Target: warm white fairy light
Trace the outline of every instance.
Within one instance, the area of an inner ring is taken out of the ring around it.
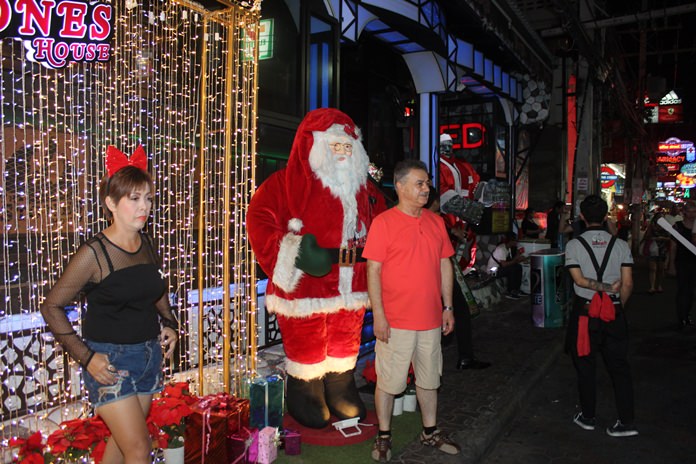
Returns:
[[[229,9],[210,13],[187,1],[153,0],[147,7],[122,0],[112,1],[116,13],[112,61],[106,64],[74,63],[61,70],[51,70],[27,60],[20,42],[4,38],[0,44],[0,87],[4,96],[1,109],[3,118],[0,231],[4,305],[0,306],[0,349],[24,359],[1,367],[2,397],[0,424],[0,445],[22,428],[45,430],[46,422],[57,423],[74,413],[69,406],[84,398],[77,365],[59,351],[38,313],[40,303],[80,244],[105,226],[97,197],[97,187],[103,172],[103,152],[112,143],[129,154],[140,142],[146,147],[157,190],[150,230],[158,241],[184,335],[178,357],[169,366],[211,392],[223,390],[225,366],[229,362],[232,392],[239,392],[245,379],[256,370],[255,285],[253,257],[246,238],[245,213],[253,187],[256,111],[256,60],[242,60],[242,28],[254,32],[258,25],[260,2],[229,2]],[[188,337],[197,332],[193,325],[202,315],[207,329],[203,352],[191,352]],[[199,312],[198,301],[189,297],[199,289],[218,294]],[[223,330],[223,296],[229,296],[229,331]],[[198,243],[198,214],[204,215],[204,242]],[[205,377],[198,380],[195,362],[205,363]],[[51,375],[61,362],[68,362],[62,376]],[[224,343],[231,343],[231,359],[223,359]],[[73,314],[78,331],[81,306]],[[203,41],[203,24],[209,28],[208,41]],[[199,269],[197,254],[202,253],[204,266]],[[229,200],[226,217],[225,194]]]

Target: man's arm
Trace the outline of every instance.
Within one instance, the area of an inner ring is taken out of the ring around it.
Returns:
[[[366,264],[367,274],[368,294],[371,304],[373,315],[373,331],[377,339],[387,344],[390,336],[390,327],[385,315],[382,300],[381,275],[382,269],[382,263],[368,259]]]
[[[632,267],[628,266],[622,266],[621,271],[621,278],[620,299],[623,307],[624,306],[632,293],[633,288]]]
[[[444,306],[452,307],[454,283],[453,285],[454,273],[452,263],[449,257],[441,259],[441,291]],[[442,334],[447,335],[453,331],[455,322],[454,320],[453,311],[449,310],[447,311],[443,311]]]
[[[600,291],[614,293],[618,293],[623,288],[622,284],[622,280],[618,280],[610,284],[600,282],[594,279],[586,278],[579,267],[571,267],[569,270],[571,276],[576,285],[578,286],[596,291]],[[632,290],[632,278],[631,280],[630,286]],[[622,279],[623,277],[623,268],[622,269]]]

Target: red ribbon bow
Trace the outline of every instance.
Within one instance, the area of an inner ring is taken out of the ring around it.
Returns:
[[[106,165],[107,175],[111,177],[122,168],[129,166],[133,166],[147,172],[147,157],[143,147],[139,145],[129,159],[129,157],[115,147],[113,146],[108,146],[106,154]]]

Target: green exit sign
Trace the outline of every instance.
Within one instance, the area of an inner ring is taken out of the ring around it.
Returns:
[[[273,19],[265,19],[259,21],[259,28],[258,41],[254,40],[246,30],[241,31],[243,35],[242,42],[242,52],[243,60],[246,61],[252,60],[254,55],[254,48],[258,42],[259,52],[259,60],[265,60],[273,57],[273,27],[274,29]]]

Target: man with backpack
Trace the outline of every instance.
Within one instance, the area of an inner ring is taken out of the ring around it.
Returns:
[[[614,437],[636,436],[638,432],[634,426],[634,400],[632,376],[628,359],[628,331],[624,307],[633,290],[632,266],[633,260],[628,244],[609,233],[601,226],[607,217],[608,206],[602,198],[596,195],[588,195],[580,205],[581,217],[587,226],[585,231],[566,245],[566,266],[574,282],[575,295],[568,325],[567,349],[570,353],[577,373],[581,410],[573,418],[574,423],[586,430],[594,430],[596,423],[595,411],[597,395],[596,388],[596,363],[600,353],[612,381],[619,420],[605,430],[607,434]]]

